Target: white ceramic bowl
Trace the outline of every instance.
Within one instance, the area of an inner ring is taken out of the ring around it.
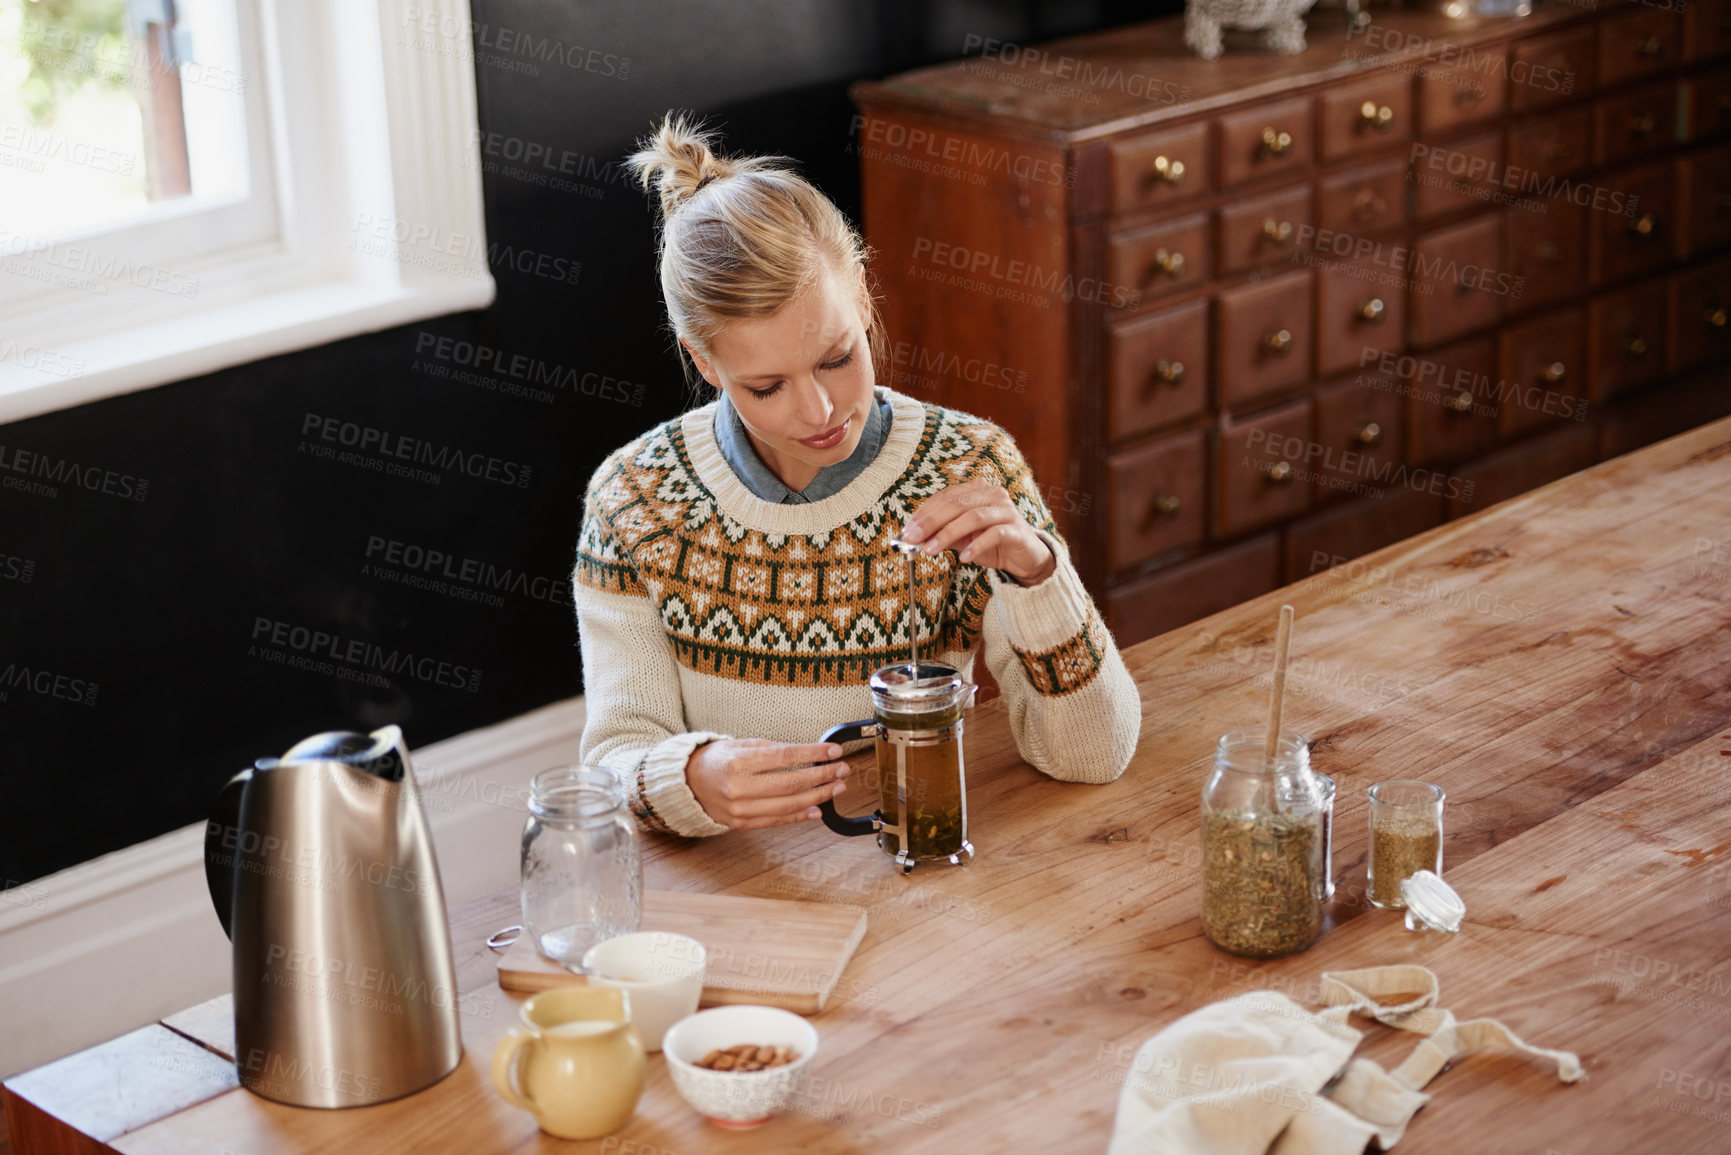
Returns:
[[[682,1019],[669,1028],[663,1039],[663,1052],[676,1087],[687,1102],[717,1125],[735,1130],[761,1126],[792,1097],[818,1049],[819,1034],[805,1018],[780,1008],[752,1005],[713,1007]],[[798,1052],[799,1058],[781,1067],[749,1072],[714,1071],[694,1065],[711,1051],[750,1042],[760,1045],[786,1045]]]
[[[639,932],[611,938],[587,950],[582,960],[590,985],[620,987],[628,992],[631,1018],[648,1053],[661,1050],[665,1033],[673,1023],[694,1013],[700,1004],[707,951],[700,941],[683,935],[659,932]]]

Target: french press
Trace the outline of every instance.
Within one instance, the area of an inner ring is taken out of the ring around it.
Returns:
[[[870,816],[852,817],[839,814],[832,800],[819,804],[825,826],[843,836],[878,835],[879,845],[907,875],[919,861],[942,860],[961,866],[972,860],[974,849],[968,840],[965,777],[962,744],[965,710],[971,705],[978,686],[968,683],[954,667],[937,661],[919,661],[914,600],[914,555],[917,547],[893,538],[890,543],[907,556],[909,661],[880,667],[869,679],[874,717],[829,728],[819,741],[843,743],[874,736],[880,784],[880,809]]]

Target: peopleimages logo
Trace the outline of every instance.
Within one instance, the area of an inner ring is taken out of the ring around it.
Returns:
[[[525,489],[530,483],[531,467],[476,452],[465,451],[453,446],[442,446],[426,440],[395,434],[373,427],[307,412],[303,418],[302,435],[316,440],[440,470],[455,470],[465,475]]]
[[[18,691],[69,702],[76,705],[93,706],[96,702],[100,683],[56,673],[51,670],[11,662],[0,668],[0,701],[6,700],[6,691]]]
[[[445,593],[453,592],[452,583],[473,588],[493,605],[501,606],[505,603],[491,592],[496,591],[561,605],[571,605],[571,590],[566,580],[537,575],[479,560],[375,535],[369,535],[365,552],[368,563],[363,569],[363,575],[383,577]],[[385,571],[382,562],[398,569]]]
[[[354,667],[408,677],[432,684],[474,692],[479,689],[481,670],[383,646],[356,638],[345,639],[334,633],[258,616],[254,622],[251,635],[255,651],[259,644],[285,649],[308,659],[327,659]]]
[[[88,491],[140,502],[146,499],[149,484],[147,480],[94,465],[86,466],[67,459],[0,443],[0,473],[38,479],[56,484],[72,485]],[[44,496],[56,496],[58,491],[48,485],[35,482],[18,482],[11,476],[6,476],[5,487],[37,491]]]
[[[91,277],[100,282],[117,283],[125,282],[140,288],[191,299],[198,297],[199,278],[160,266],[104,253],[86,244],[66,244],[39,236],[29,236],[0,229],[0,254],[9,257],[25,257],[62,271],[70,277]]]
[[[912,255],[917,267],[920,262],[957,271],[948,282],[971,290],[988,292],[1005,299],[1043,304],[1049,303],[1044,294],[1051,294],[1066,302],[1076,298],[1114,308],[1130,307],[1140,302],[1140,290],[1091,278],[1076,279],[1072,273],[1049,269],[1018,259],[1004,260],[1000,254],[941,241],[922,236],[915,239]]]
[[[1468,182],[1514,190],[1539,200],[1558,199],[1583,207],[1629,217],[1636,215],[1639,198],[1621,191],[1515,165],[1509,165],[1459,150],[1415,142],[1409,149],[1412,179],[1423,180],[1420,167]]]
[[[11,124],[0,127],[0,150],[13,151],[40,161],[50,160],[127,177],[133,173],[137,156],[50,132],[35,132],[22,125]]]

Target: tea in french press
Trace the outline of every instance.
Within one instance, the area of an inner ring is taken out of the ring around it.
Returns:
[[[880,846],[906,874],[920,861],[941,860],[964,866],[975,852],[967,837],[967,811],[962,739],[965,712],[977,690],[954,667],[940,662],[919,660],[916,606],[915,545],[892,538],[891,543],[907,560],[907,625],[910,648],[909,661],[880,667],[869,679],[874,717],[829,728],[819,741],[840,743],[874,736],[880,783],[880,810],[865,818],[839,815],[832,800],[820,804],[825,825],[838,834],[856,836],[877,833]]]

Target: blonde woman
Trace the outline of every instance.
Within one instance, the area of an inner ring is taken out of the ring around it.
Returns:
[[[840,746],[812,741],[827,725],[865,712],[869,674],[906,654],[904,559],[887,542],[896,534],[920,543],[920,650],[969,674],[983,639],[1022,757],[1054,779],[1105,784],[1123,773],[1139,737],[1140,699],[1113,641],[1077,575],[1028,467],[1009,435],[991,422],[875,386],[885,344],[866,280],[866,247],[833,203],[776,158],[718,158],[710,135],[670,116],[629,161],[661,206],[660,276],[668,317],[683,356],[716,394],[711,402],[661,424],[609,455],[589,482],[573,580],[588,710],[580,757],[612,767],[628,780],[633,810],[645,828],[694,837],[818,818],[818,804],[843,792],[848,771]]]

